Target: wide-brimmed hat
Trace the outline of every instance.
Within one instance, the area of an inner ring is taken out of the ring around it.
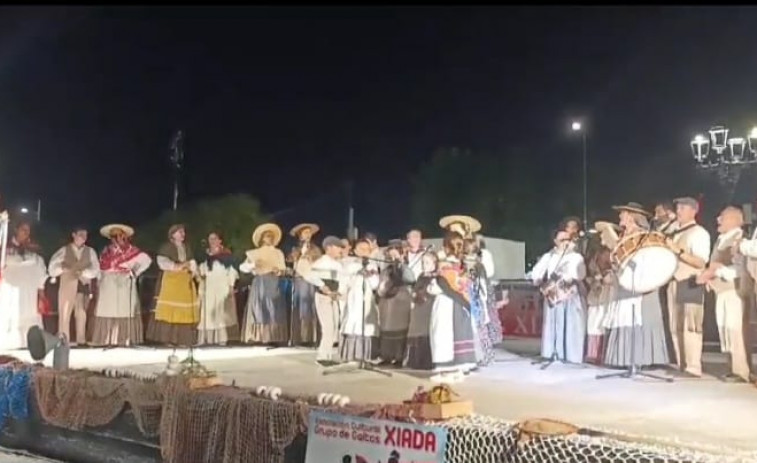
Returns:
[[[109,224],[104,226],[100,229],[100,233],[103,237],[107,238],[111,238],[112,233],[116,230],[120,230],[124,232],[127,237],[132,237],[135,232],[133,228],[127,225],[121,224]]]
[[[297,237],[302,230],[306,229],[310,229],[313,235],[317,233],[321,229],[317,224],[309,223],[303,223],[297,225],[290,230],[290,236]]]
[[[651,218],[652,214],[645,210],[643,206],[639,203],[633,202],[629,202],[623,205],[612,206],[612,209],[618,211],[625,211],[640,214]]]
[[[464,215],[450,215],[441,218],[439,222],[440,227],[444,229],[448,229],[452,224],[457,223],[461,223],[466,228],[469,233],[475,233],[481,230],[482,226],[480,222],[476,219],[472,217]]]
[[[263,236],[267,232],[273,233],[273,241],[272,245],[275,246],[279,244],[282,238],[282,232],[279,226],[273,223],[265,223],[258,226],[254,231],[252,235],[252,242],[255,247],[259,247]]]

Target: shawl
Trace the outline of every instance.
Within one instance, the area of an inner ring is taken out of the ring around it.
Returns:
[[[235,266],[235,260],[230,250],[224,247],[222,247],[217,254],[210,254],[210,249],[206,249],[206,254],[204,262],[208,265],[208,269],[212,269],[215,263],[217,263],[228,269],[229,268]]]
[[[122,248],[114,244],[108,245],[101,254],[100,259],[100,267],[102,271],[123,271],[127,270],[120,266],[132,259],[143,252],[138,248],[130,243]]]
[[[158,255],[168,258],[177,263],[182,263],[179,259],[178,249],[176,245],[170,242],[166,242],[159,248]],[[185,241],[184,245],[186,253],[186,263],[194,259],[194,257],[190,246]]]

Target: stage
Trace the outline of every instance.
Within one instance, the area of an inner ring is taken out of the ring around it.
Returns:
[[[474,401],[476,413],[512,420],[538,417],[559,419],[579,425],[640,436],[669,443],[676,441],[686,447],[746,456],[757,459],[757,389],[754,385],[722,383],[714,377],[726,371],[725,357],[720,354],[706,353],[704,357],[707,374],[703,379],[677,379],[673,384],[644,379],[616,379],[596,380],[595,375],[610,371],[594,367],[556,364],[543,371],[530,363],[538,348],[538,340],[524,340],[507,340],[498,352],[498,362],[473,374],[462,383],[453,386],[461,395]],[[428,386],[427,373],[392,369],[392,377],[361,371],[322,375],[322,368],[315,363],[315,352],[307,349],[287,348],[268,350],[262,347],[196,348],[195,358],[220,375],[228,385],[233,381],[242,386],[276,385],[295,394],[331,392],[350,396],[353,402],[397,402],[410,397],[418,385]],[[120,348],[111,350],[95,349],[78,349],[71,352],[70,368],[123,368],[140,372],[160,372],[174,349]],[[26,352],[12,351],[7,353],[30,361]],[[188,350],[178,349],[176,354],[183,359]],[[51,355],[45,363],[51,364]]]

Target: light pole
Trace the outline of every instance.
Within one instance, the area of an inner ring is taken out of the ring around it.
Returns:
[[[588,226],[588,186],[587,163],[587,137],[586,130],[579,121],[574,121],[571,125],[572,132],[580,132],[582,139],[582,173],[583,181],[582,179],[583,187],[583,226],[586,230]]]
[[[728,137],[731,132],[727,127],[720,125],[710,128],[708,135],[698,134],[690,141],[691,153],[697,167],[704,171],[715,173],[728,194],[730,202],[734,194],[743,171],[757,164],[757,127],[752,129],[744,137]]]

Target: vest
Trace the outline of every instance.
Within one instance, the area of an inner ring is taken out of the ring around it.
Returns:
[[[725,266],[730,266],[734,264],[734,255],[732,251],[732,247],[736,240],[740,238],[741,234],[734,234],[730,237],[721,243],[718,239],[711,255],[710,261],[719,263]],[[734,281],[727,281],[717,277],[709,282],[710,287],[714,290],[717,295],[727,291],[738,290],[740,283],[740,275],[738,275]]]
[[[679,259],[677,268],[674,274],[674,279],[679,282],[700,274],[703,271],[687,264]],[[690,248],[690,241],[695,233],[700,232],[705,229],[699,225],[696,225],[679,234],[674,237],[674,242],[680,246],[684,251],[688,251]]]
[[[77,285],[78,292],[87,293],[88,289],[83,287],[85,284],[79,280],[79,278],[76,274],[76,272],[80,272],[90,267],[92,265],[90,248],[85,245],[82,249],[81,257],[77,258],[72,244],[65,246],[64,257],[62,264],[67,270],[60,275],[61,285]]]

